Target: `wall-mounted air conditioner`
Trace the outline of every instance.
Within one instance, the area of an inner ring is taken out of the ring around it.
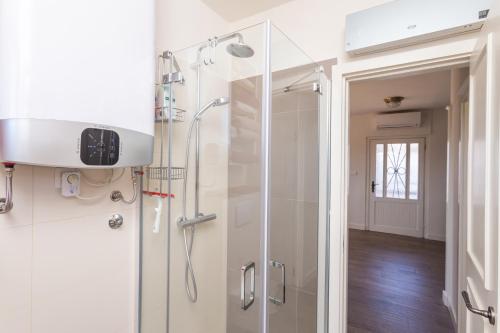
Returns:
[[[376,116],[376,125],[378,129],[394,128],[417,127],[421,127],[421,112],[403,112],[399,113],[392,113],[380,114]]]
[[[382,5],[351,14],[346,17],[346,24],[345,43],[347,52],[356,55],[390,49],[440,39],[481,29],[484,21],[488,15],[493,0],[397,0]]]

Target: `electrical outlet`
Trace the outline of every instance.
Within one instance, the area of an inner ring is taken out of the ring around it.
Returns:
[[[78,171],[73,171],[69,172],[65,172],[61,173],[61,192],[62,196],[67,197],[74,197],[80,194],[80,172]]]
[[[78,169],[66,168],[54,168],[54,185],[56,189],[61,189],[62,183],[62,173],[76,172],[80,172],[79,171]]]

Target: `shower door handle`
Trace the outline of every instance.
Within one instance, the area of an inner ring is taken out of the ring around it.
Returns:
[[[255,297],[255,262],[250,262],[245,265],[241,267],[241,309],[246,310],[254,303]],[[250,288],[249,295],[247,300],[247,296],[246,288],[247,290],[246,281],[247,272],[250,272]]]
[[[274,304],[278,305],[282,305],[285,304],[286,298],[286,272],[285,265],[276,260],[271,260],[270,259],[269,264],[272,268],[280,268],[281,270],[281,274],[282,294],[282,298],[271,296],[269,296],[269,301],[270,301]]]

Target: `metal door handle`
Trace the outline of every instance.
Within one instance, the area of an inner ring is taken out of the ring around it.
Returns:
[[[469,311],[475,314],[488,318],[489,322],[491,325],[495,325],[495,315],[494,308],[491,306],[488,307],[488,310],[482,310],[472,307],[468,293],[466,291],[462,291],[462,296],[464,300],[466,306]]]
[[[375,181],[372,181],[371,184],[371,192],[374,193],[375,191],[375,187],[380,184],[376,184]]]
[[[254,303],[255,297],[255,262],[250,262],[245,265],[241,267],[241,309],[246,310]],[[251,272],[250,279],[250,291],[249,296],[247,302],[246,295],[246,275],[249,270]]]
[[[281,273],[282,293],[282,297],[281,299],[277,297],[271,296],[269,296],[269,300],[273,303],[277,305],[281,305],[285,304],[286,296],[286,274],[285,265],[275,260],[270,260],[269,265],[274,268],[279,268],[281,269]]]

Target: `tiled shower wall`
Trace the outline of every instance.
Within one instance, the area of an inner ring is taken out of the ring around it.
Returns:
[[[11,212],[0,216],[0,332],[11,333],[108,333],[112,332],[127,333],[134,332],[136,320],[137,264],[137,247],[138,213],[137,206],[111,202],[108,195],[113,189],[121,190],[127,198],[132,194],[129,170],[115,183],[104,188],[92,188],[82,184],[82,195],[91,197],[101,193],[106,194],[101,200],[89,201],[61,197],[59,189],[55,188],[55,169],[51,168],[17,165],[14,177],[14,207]],[[115,213],[121,213],[125,220],[122,228],[113,231],[108,225],[108,218]],[[108,171],[86,171],[88,175],[98,182],[105,179]],[[0,173],[0,196],[4,196],[4,169]]]

